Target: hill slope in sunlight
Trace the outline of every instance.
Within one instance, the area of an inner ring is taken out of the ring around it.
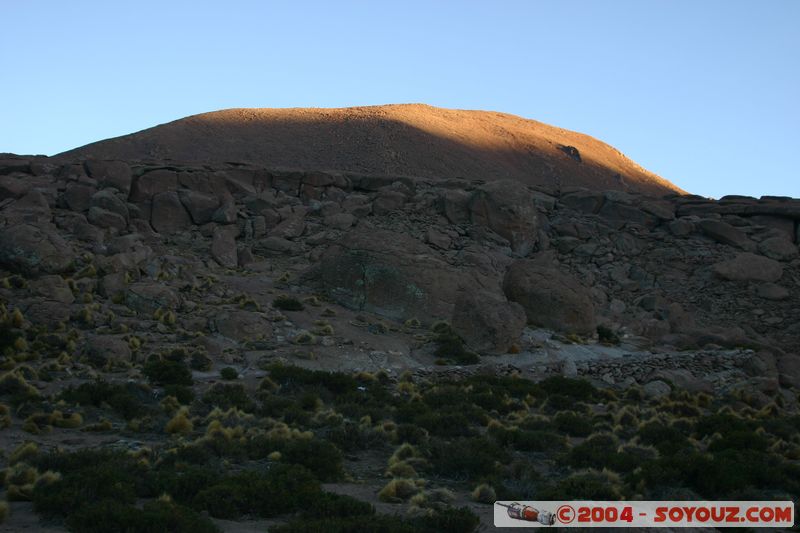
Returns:
[[[575,186],[601,190],[626,190],[657,195],[684,192],[672,183],[643,168],[611,146],[589,136],[512,115],[494,112],[444,109],[418,104],[344,108],[230,109],[191,116],[135,133],[90,144],[58,155],[73,157],[134,160],[172,160],[184,162],[245,162],[271,167],[281,167],[437,178],[460,178],[490,180],[509,178],[526,183],[558,189]]]

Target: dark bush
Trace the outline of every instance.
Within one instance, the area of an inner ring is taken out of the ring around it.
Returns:
[[[621,497],[619,489],[609,482],[608,477],[596,472],[585,472],[575,474],[544,487],[536,492],[536,499],[545,500],[617,500]]]
[[[273,440],[264,437],[252,439],[248,445],[250,458],[263,458],[273,451],[281,452],[281,463],[302,465],[314,474],[318,480],[327,482],[340,480],[343,475],[342,462],[342,454],[332,443],[315,438],[309,439],[291,439]]]
[[[428,439],[429,433],[423,429],[413,424],[400,423],[397,427],[396,432],[397,442],[406,442],[412,444],[424,444]]]
[[[69,388],[62,392],[61,398],[68,402],[99,407],[104,403],[108,405],[127,420],[147,415],[151,410],[146,406],[153,403],[152,395],[136,384],[112,385],[102,381],[83,384],[76,389]]]
[[[493,475],[497,471],[498,463],[505,463],[508,459],[508,454],[500,447],[489,439],[480,437],[456,439],[449,443],[439,439],[432,439],[429,445],[429,452],[431,468],[434,473],[452,479],[475,480]]]
[[[553,427],[558,431],[567,435],[577,437],[585,437],[591,434],[593,430],[593,419],[586,415],[570,411],[563,411],[558,413],[553,417],[552,422]]]
[[[111,533],[115,532],[156,533],[172,532],[179,533],[215,533],[221,530],[208,519],[201,516],[194,511],[180,505],[158,501],[146,503],[142,509],[112,500],[103,500],[83,507],[69,517],[67,523],[69,530],[78,533]]]
[[[601,469],[606,468],[623,473],[633,470],[638,464],[638,457],[618,450],[619,442],[617,438],[609,434],[596,434],[588,438],[583,442],[570,450],[564,459],[565,463],[575,468],[592,468]]]
[[[160,359],[152,356],[142,369],[143,374],[147,377],[150,382],[160,386],[175,385],[191,386],[193,382],[191,371],[186,364],[182,361],[166,359]]]
[[[269,529],[277,533],[431,533],[473,533],[479,525],[479,517],[469,509],[465,507],[457,509],[449,508],[434,513],[430,516],[424,516],[407,519],[403,519],[396,516],[380,514],[353,516],[338,518],[319,519],[315,517],[297,519],[285,525],[281,525]]]
[[[456,437],[473,435],[475,431],[471,426],[471,422],[462,412],[447,410],[438,410],[428,412],[414,418],[414,423],[434,435],[444,437]]]
[[[222,476],[217,470],[206,465],[208,457],[198,458],[199,460],[187,461],[196,464],[175,466],[167,463],[161,464],[152,474],[153,483],[156,487],[154,492],[158,494],[168,493],[175,501],[185,504],[191,503],[196,493],[206,487],[212,486],[220,482]],[[186,454],[179,454],[179,461],[187,459]],[[183,447],[183,450],[190,448],[199,449],[195,446]]]
[[[234,407],[246,412],[253,412],[255,405],[242,384],[228,384],[216,383],[203,395],[202,400],[206,405],[219,407],[224,410]]]
[[[236,380],[238,377],[238,372],[234,368],[230,367],[225,367],[220,370],[220,375],[222,379],[227,380]]]
[[[62,478],[50,484],[37,486],[33,494],[34,507],[37,513],[49,518],[65,517],[94,502],[110,499],[123,504],[132,504],[137,496],[148,493],[148,487],[146,483],[146,468],[130,455],[120,452],[83,450],[74,453],[41,455],[36,458],[34,465],[41,471],[51,470],[61,473]]]
[[[589,401],[596,397],[598,391],[589,381],[582,379],[577,379],[560,376],[552,376],[538,383],[541,390],[547,395],[561,395],[566,396],[576,401]]]
[[[620,343],[620,339],[618,335],[611,329],[606,326],[602,325],[598,325],[596,329],[598,336],[598,340],[602,343],[606,344],[617,345]]]
[[[320,484],[309,471],[302,467],[294,465],[275,465],[265,473],[243,472],[225,477],[216,484],[200,490],[194,498],[192,507],[198,510],[206,510],[213,516],[219,518],[235,519],[247,514],[266,518],[307,508],[308,502],[312,502],[321,495]]]
[[[195,395],[192,388],[180,385],[169,385],[164,388],[164,396],[173,396],[183,405],[189,405],[194,399]]]
[[[499,444],[516,450],[534,452],[560,451],[566,448],[567,444],[565,437],[551,431],[543,430],[527,430],[498,428],[491,430],[490,434],[496,439]]]
[[[480,363],[480,357],[475,353],[467,349],[463,340],[451,329],[447,327],[437,334],[434,340],[436,347],[434,354],[437,358],[446,360],[456,364],[465,365]]]
[[[479,392],[491,391],[495,395],[503,396],[507,395],[517,399],[523,399],[529,395],[535,396],[541,393],[541,389],[534,381],[523,378],[514,376],[471,376],[465,380],[466,384],[471,385]]]
[[[686,449],[690,444],[686,436],[681,433],[657,420],[653,420],[645,423],[640,426],[637,433],[642,443],[654,446],[663,455],[670,455]]]
[[[304,309],[304,304],[295,298],[290,296],[285,295],[281,295],[274,299],[271,306],[284,311],[300,311]]]
[[[374,515],[375,509],[370,503],[362,501],[347,495],[342,495],[325,492],[314,501],[314,517],[337,518],[356,516]]]
[[[733,450],[748,450],[766,451],[770,444],[770,440],[766,436],[756,433],[751,430],[736,430],[738,431],[727,432],[719,439],[713,440],[709,446],[708,451],[713,452],[717,452],[730,449]]]
[[[318,386],[328,390],[334,394],[342,394],[358,390],[358,383],[353,377],[343,373],[309,370],[295,366],[277,364],[266,367],[271,379],[281,386],[284,393],[296,391],[305,387]]]

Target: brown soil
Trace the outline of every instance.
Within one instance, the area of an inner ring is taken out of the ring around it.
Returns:
[[[87,145],[58,155],[73,158],[122,159],[129,160],[167,159],[184,162],[247,162],[273,168],[282,167],[438,178],[461,178],[487,180],[510,178],[532,185],[543,185],[557,190],[577,186],[600,190],[626,190],[649,194],[684,193],[679,187],[636,164],[616,149],[590,136],[504,113],[445,109],[418,104],[329,109],[315,108],[274,109],[231,109],[192,116],[132,134]]]

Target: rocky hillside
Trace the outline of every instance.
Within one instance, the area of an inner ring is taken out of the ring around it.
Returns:
[[[64,292],[62,280],[90,268],[94,275],[79,282],[102,299],[93,303],[117,314],[148,314],[160,309],[180,310],[178,321],[187,328],[214,334],[219,310],[191,297],[207,276],[236,276],[244,294],[248,280],[272,280],[292,292],[313,293],[345,308],[393,320],[449,321],[476,351],[504,354],[518,339],[526,323],[592,338],[598,325],[624,336],[638,336],[650,344],[686,349],[708,346],[751,347],[768,356],[774,379],[796,384],[800,330],[798,232],[800,201],[787,198],[724,197],[717,202],[694,196],[652,197],[617,191],[600,192],[575,188],[558,191],[507,180],[482,182],[321,172],[288,171],[233,164],[195,166],[92,160],[70,163],[12,158],[3,162],[1,188],[0,269],[32,280],[26,293],[9,287],[6,297],[36,323],[68,322],[84,305]]]
[[[435,179],[458,178],[487,180],[512,179],[527,185],[539,185],[555,189],[577,186],[598,190],[617,190],[654,194],[682,191],[673,184],[644,169],[612,147],[589,136],[511,115],[493,112],[442,109],[424,105],[388,105],[337,109],[233,109],[196,115],[125,136],[98,142],[61,154],[68,159],[107,159],[188,162],[244,162],[267,168],[297,168],[305,170],[331,170],[380,175],[405,175]]]
[[[689,195],[649,195],[628,191],[540,185],[513,179],[469,179],[274,168],[258,164],[8,157],[0,161],[0,436],[6,472],[0,519],[11,509],[7,530],[88,531],[100,523],[122,531],[149,520],[150,529],[185,531],[351,531],[368,523],[384,531],[470,531],[491,525],[493,499],[792,499],[800,495],[800,351],[800,199],[725,197],[717,201]],[[302,512],[310,500],[317,505],[314,517]]]

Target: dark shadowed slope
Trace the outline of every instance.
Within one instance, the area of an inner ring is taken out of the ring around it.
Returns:
[[[556,188],[577,186],[603,190],[628,190],[652,194],[683,193],[677,186],[644,169],[614,148],[589,136],[508,114],[480,111],[451,110],[416,104],[333,109],[311,108],[277,109],[231,109],[192,116],[132,134],[87,145],[59,155],[74,157],[135,160],[164,159],[186,162],[248,162],[269,167],[290,167],[314,170],[335,170],[366,173],[491,180],[505,178]]]

